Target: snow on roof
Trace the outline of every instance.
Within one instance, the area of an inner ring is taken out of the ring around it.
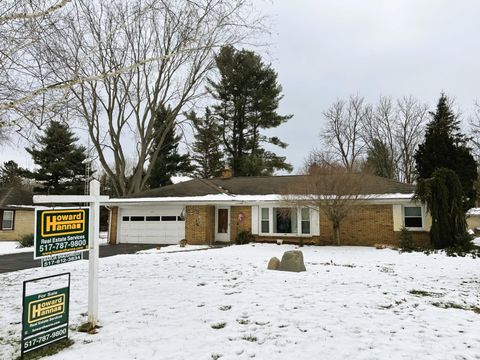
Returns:
[[[170,180],[173,184],[177,184],[183,182],[189,181],[193,179],[192,177],[184,176],[172,176],[170,179]]]
[[[472,208],[468,210],[467,213],[468,216],[479,216],[480,214],[480,208]]]
[[[179,203],[204,203],[227,202],[258,202],[281,201],[286,199],[281,195],[276,194],[262,195],[244,195],[222,194],[213,194],[209,195],[174,197],[156,197],[134,198],[111,198],[108,203],[170,203],[174,202]],[[358,196],[358,200],[411,200],[414,194],[393,193],[391,194],[380,194],[362,195]],[[292,198],[292,200],[299,200],[306,199],[309,197],[297,196]],[[328,196],[324,196],[321,198],[326,199],[331,198]]]

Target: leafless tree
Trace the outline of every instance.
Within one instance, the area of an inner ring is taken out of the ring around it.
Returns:
[[[388,167],[394,170],[393,177],[397,180],[412,183],[415,179],[415,168],[414,155],[424,136],[425,128],[428,112],[427,104],[423,104],[411,96],[399,98],[396,102],[389,97],[381,97],[366,118],[363,129],[363,140],[370,151],[375,151],[374,146],[377,141],[381,141],[385,149],[387,149],[390,155],[388,159],[390,163]]]
[[[365,183],[365,174],[347,169],[344,165],[339,163],[335,164],[331,160],[325,161],[327,159],[323,153],[317,151],[313,151],[308,155],[303,171],[305,175],[285,190],[284,201],[297,206],[308,207],[318,211],[329,219],[332,225],[335,244],[341,245],[340,232],[340,228],[342,223],[361,202],[363,184]]]
[[[473,114],[473,116],[469,119],[470,131],[472,135],[471,140],[471,141],[473,145],[473,152],[476,158],[478,164],[479,162],[480,164],[480,104],[476,102]]]
[[[42,64],[34,56],[33,51],[36,44],[48,35],[60,12],[69,6],[72,0],[1,0],[0,5],[0,133],[5,138],[6,132],[12,129],[12,125],[24,126],[18,119],[35,118],[37,123],[42,122],[44,118],[46,106],[49,102],[50,96],[44,93],[39,96],[29,96],[38,88],[45,88],[49,86],[43,81]]]
[[[428,105],[420,103],[413,96],[400,98],[397,102],[397,127],[395,133],[395,137],[400,151],[399,168],[399,180],[409,183],[413,183],[415,179],[415,164],[414,155],[419,145],[422,141],[424,136],[428,112]]]
[[[346,169],[351,170],[358,168],[363,153],[365,149],[365,143],[362,137],[362,133],[365,122],[371,110],[370,106],[366,105],[364,99],[357,95],[349,97],[348,101],[338,100],[328,109],[323,114],[327,122],[323,131],[320,136],[326,149],[331,149],[332,154],[343,164]]]
[[[262,27],[262,19],[252,12],[251,3],[246,0],[108,0],[99,2],[92,0],[76,0],[74,11],[64,15],[62,20],[57,23],[54,34],[38,50],[38,56],[42,57],[50,83],[55,84],[57,90],[68,88],[69,109],[85,124],[102,166],[111,179],[117,195],[124,195],[140,191],[144,189],[166,134],[175,125],[176,119],[201,95],[201,86],[206,76],[213,67],[215,51],[225,44],[235,44],[248,40],[250,36]],[[154,121],[161,106],[169,107],[171,111],[167,124],[159,131],[154,129]],[[127,159],[133,151],[136,160],[132,173],[128,172]]]

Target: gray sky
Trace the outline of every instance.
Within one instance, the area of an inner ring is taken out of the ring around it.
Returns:
[[[438,99],[442,90],[456,99],[456,105],[466,117],[472,111],[475,101],[480,99],[480,17],[480,0],[277,0],[261,7],[272,16],[274,27],[268,57],[277,71],[284,90],[284,96],[280,108],[281,112],[294,114],[294,118],[273,132],[290,145],[284,153],[296,169],[301,166],[305,156],[319,141],[318,135],[323,125],[322,111],[329,107],[337,98],[346,98],[351,94],[358,94],[365,97],[369,102],[374,102],[382,95],[397,97],[412,95],[433,107]]]
[[[480,1],[476,0],[280,0],[264,3],[257,0],[261,9],[271,16],[272,30],[268,52],[263,50],[263,56],[277,70],[284,94],[279,113],[295,115],[293,119],[272,132],[291,145],[283,153],[297,170],[307,153],[319,143],[318,136],[323,124],[322,111],[329,107],[337,98],[345,98],[352,94],[362,95],[370,102],[374,102],[382,95],[397,97],[412,95],[433,107],[442,90],[456,99],[456,104],[466,117],[472,112],[474,102],[480,99],[480,46],[478,38],[480,31]],[[13,158],[22,166],[33,166],[30,156],[20,148],[2,149],[2,162]]]

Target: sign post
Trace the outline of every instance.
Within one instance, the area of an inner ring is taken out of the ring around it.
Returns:
[[[37,195],[33,197],[34,203],[64,204],[81,203],[90,203],[89,212],[85,213],[85,221],[88,217],[89,235],[88,247],[89,253],[89,275],[88,320],[93,328],[98,320],[98,286],[99,242],[99,231],[100,203],[109,201],[109,196],[100,196],[100,183],[95,179],[90,182],[90,195]],[[80,219],[72,218],[72,222]]]

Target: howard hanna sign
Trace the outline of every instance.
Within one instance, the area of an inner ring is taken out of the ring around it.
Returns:
[[[35,250],[34,259],[71,252],[87,250],[89,237],[88,235],[89,225],[89,208],[81,208],[73,209],[69,208],[67,209],[55,209],[41,210],[37,209],[35,215]]]

